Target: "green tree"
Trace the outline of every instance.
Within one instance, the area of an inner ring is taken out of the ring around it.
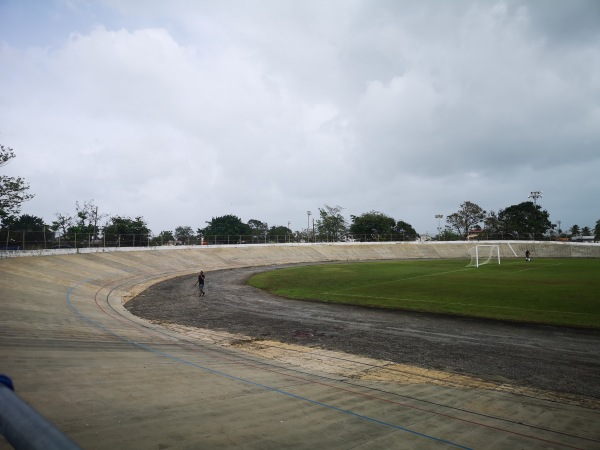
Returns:
[[[19,216],[12,216],[5,220],[2,226],[2,230],[19,231],[28,231],[30,232],[34,231],[41,232],[45,231],[50,228],[44,221],[44,219],[39,217],[26,214]]]
[[[86,234],[91,235],[95,238],[97,234],[97,229],[94,224],[90,218],[90,212],[86,206],[80,206],[78,202],[76,202],[76,218],[74,224],[68,229],[69,233]]]
[[[26,243],[28,248],[45,248],[47,243],[51,243],[54,239],[54,233],[49,226],[45,223],[43,218],[25,214],[20,216],[12,216],[6,219],[2,226],[2,230],[7,232],[2,241],[5,245],[7,239],[16,237],[16,235]]]
[[[55,231],[59,231],[63,237],[68,234],[84,234],[89,236],[96,241],[98,237],[101,227],[99,222],[108,216],[107,214],[100,214],[99,209],[94,203],[94,199],[85,201],[82,205],[77,201],[75,204],[75,217],[64,213],[55,213],[56,220],[52,222],[51,228]]]
[[[293,235],[292,231],[288,228],[283,226],[274,226],[269,229],[269,236],[272,241],[281,242],[289,242],[293,240]]]
[[[70,230],[69,232],[88,233],[95,239],[97,240],[100,229],[99,221],[109,216],[106,214],[99,214],[99,208],[94,203],[94,199],[85,201],[82,206],[76,201],[76,211],[77,221],[75,227]]]
[[[446,227],[441,231],[440,236],[440,240],[445,241],[456,241],[461,240],[464,238],[462,236],[458,234],[449,227]]]
[[[402,240],[416,240],[419,236],[415,229],[409,223],[402,221],[398,221],[393,231],[400,236],[402,236]]]
[[[350,233],[353,234],[356,239],[363,241],[375,241],[383,239],[393,234],[396,223],[395,219],[377,211],[373,211],[357,216],[351,216],[352,223],[349,229]]]
[[[581,231],[579,226],[576,224],[572,226],[569,231],[570,231],[571,236],[575,237],[580,235]]]
[[[56,232],[60,232],[60,235],[64,235],[68,233],[70,228],[73,226],[73,218],[67,214],[60,213],[56,213],[56,220],[52,222],[51,229]]]
[[[252,239],[260,240],[265,238],[269,231],[268,224],[255,219],[250,219],[247,224],[250,230],[250,234],[252,235]]]
[[[196,236],[193,230],[190,226],[181,226],[176,228],[174,234],[175,240],[179,241],[187,245],[194,241]]]
[[[466,239],[471,229],[483,222],[486,217],[486,211],[476,204],[466,200],[460,207],[458,211],[446,217],[446,221],[454,231],[464,239]]]
[[[33,194],[28,194],[29,186],[22,177],[11,177],[0,174],[0,223],[4,223],[4,221],[10,217],[18,214],[22,203],[32,198]],[[0,144],[0,167],[9,163],[15,156],[13,149]]]
[[[151,239],[151,245],[158,246],[166,245],[170,242],[176,241],[172,231],[161,231],[159,234]]]
[[[584,236],[592,236],[592,233],[590,228],[586,226],[584,226],[581,230],[581,235]]]
[[[497,238],[502,233],[501,224],[496,213],[494,211],[490,211],[490,212],[484,220],[484,226],[485,234],[486,238]]]
[[[594,231],[595,241],[600,241],[600,220],[598,220],[595,225]]]
[[[209,225],[202,229],[198,229],[198,234],[203,236],[206,241],[213,241],[220,243],[232,243],[239,239],[242,236],[247,236],[251,235],[251,229],[249,225],[242,222],[239,217],[231,214],[214,218],[209,222],[205,222]]]
[[[498,219],[501,224],[501,231],[508,236],[515,237],[523,237],[523,236],[535,238],[536,236],[540,237],[552,229],[552,224],[549,219],[549,214],[539,206],[530,201],[511,206],[498,212]]]
[[[334,241],[339,241],[346,234],[347,230],[346,219],[341,215],[342,207],[340,206],[331,207],[325,204],[323,208],[319,208],[320,219],[316,221],[317,231],[321,240]]]
[[[103,229],[107,245],[109,241],[118,246],[143,246],[148,245],[149,236],[151,232],[143,218],[139,216],[133,219],[128,217],[114,216],[109,219],[109,223]]]

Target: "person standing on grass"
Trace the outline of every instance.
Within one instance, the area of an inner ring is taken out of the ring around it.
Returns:
[[[525,253],[526,259],[526,261],[531,261],[530,255],[530,251],[527,249]]]
[[[201,271],[196,282],[194,286],[197,284],[199,287],[199,297],[205,295],[204,287],[205,281],[205,275],[203,271]]]

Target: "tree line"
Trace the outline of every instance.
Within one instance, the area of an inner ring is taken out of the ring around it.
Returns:
[[[34,196],[28,192],[30,186],[21,178],[1,175],[0,180],[0,232],[43,232],[44,241],[54,241],[57,237],[66,240],[74,236],[87,236],[87,244],[105,242],[107,236],[120,245],[153,245],[201,243],[205,242],[224,243],[296,242],[319,241],[333,242],[355,240],[365,241],[414,240],[421,237],[410,223],[400,220],[378,211],[372,211],[358,215],[350,215],[350,222],[342,215],[343,207],[324,205],[311,225],[307,222],[307,228],[294,231],[282,225],[270,226],[261,220],[253,219],[246,222],[232,214],[212,218],[204,227],[179,226],[172,230],[165,230],[154,236],[143,216],[127,217],[102,213],[93,200],[75,203],[74,214],[57,212],[55,221],[47,225],[42,218],[26,214],[19,215],[21,204]],[[489,213],[473,202],[465,201],[457,211],[445,217],[444,227],[439,226],[437,235],[430,238],[441,240],[463,240],[469,238],[494,239],[538,239],[568,237],[565,233],[550,221],[549,213],[536,203],[528,201]],[[593,230],[588,227],[572,226],[569,231],[570,236],[595,236],[595,240],[600,240],[600,219]],[[16,156],[11,148],[0,145],[0,167],[5,165]]]

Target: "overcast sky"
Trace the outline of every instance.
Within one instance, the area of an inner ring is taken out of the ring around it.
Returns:
[[[182,226],[203,227],[214,217],[233,213],[245,222],[253,219],[298,230],[306,227],[308,209],[316,218],[323,205],[342,206],[345,218],[375,210],[411,224],[420,234],[437,232],[436,214],[451,215],[467,200],[493,212],[528,200],[531,191],[544,191],[539,203],[564,230],[575,224],[593,228],[600,215],[600,0],[433,1],[369,0],[213,0],[0,0],[0,143],[13,148],[17,156],[1,173],[25,178],[36,198],[24,204],[21,212],[38,216],[51,223],[57,212],[75,214],[75,203],[94,199],[100,213],[144,218],[154,233]]]

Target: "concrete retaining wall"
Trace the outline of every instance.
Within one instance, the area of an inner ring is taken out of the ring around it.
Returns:
[[[0,251],[0,258],[78,254],[116,253],[126,252],[140,255],[138,257],[153,259],[150,255],[185,254],[192,250],[195,259],[212,261],[216,259],[229,263],[228,267],[326,261],[379,260],[394,259],[431,259],[470,258],[469,250],[475,246],[475,242],[429,242],[425,243],[411,242],[383,243],[326,243],[304,244],[264,244],[244,245],[159,247],[59,249],[28,251]],[[485,244],[499,244],[502,258],[523,257],[528,248],[533,258],[562,257],[577,257],[596,258],[600,257],[600,244],[528,241],[486,241]]]

